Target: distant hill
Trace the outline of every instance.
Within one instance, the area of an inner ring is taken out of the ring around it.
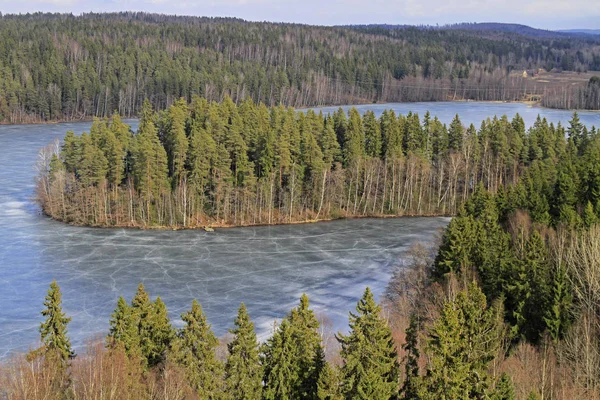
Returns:
[[[463,23],[448,25],[441,27],[443,29],[469,30],[478,31],[495,31],[500,32],[513,33],[525,36],[540,38],[566,37],[571,35],[576,32],[562,32],[539,29],[525,25],[508,23],[501,23],[487,22],[485,23]]]
[[[379,24],[363,25],[358,25],[346,26],[352,28],[361,28],[398,29],[416,28],[426,30],[454,30],[476,32],[496,32],[514,34],[527,37],[543,39],[569,38],[572,37],[586,37],[590,35],[600,34],[600,30],[594,30],[578,29],[559,31],[547,30],[534,28],[526,25],[509,23],[504,23],[486,22],[484,23],[462,23],[436,26],[428,25],[412,26],[408,25]]]
[[[584,34],[589,35],[600,35],[600,29],[572,29],[568,30],[559,30],[559,32],[566,33]]]

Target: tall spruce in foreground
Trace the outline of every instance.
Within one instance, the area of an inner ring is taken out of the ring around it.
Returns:
[[[296,354],[295,344],[293,340],[290,325],[287,319],[284,319],[276,331],[263,347],[262,363],[263,367],[263,380],[264,384],[263,393],[263,399],[268,400],[288,400],[295,399],[294,394],[294,389],[299,379],[298,372],[294,367],[294,358]]]
[[[53,352],[58,356],[61,366],[65,367],[69,359],[75,356],[71,346],[70,340],[67,334],[67,326],[72,318],[66,316],[62,309],[62,294],[55,280],[51,284],[44,302],[45,309],[41,313],[46,319],[40,326],[40,333],[45,352]]]
[[[410,318],[410,324],[406,331],[406,343],[402,346],[406,353],[403,360],[405,371],[405,379],[401,390],[402,398],[408,400],[417,398],[420,383],[419,364],[420,354],[418,344],[418,339],[420,328],[419,316],[414,311]]]
[[[350,313],[350,332],[348,336],[339,334],[337,338],[341,345],[341,356],[344,363],[341,370],[342,384],[342,391],[345,398],[352,399],[386,400],[396,398],[398,391],[399,366],[391,332],[386,320],[381,316],[381,308],[376,303],[371,291],[368,287],[356,307],[357,313]]]
[[[191,310],[182,314],[181,317],[185,325],[178,333],[173,343],[170,358],[184,369],[188,381],[202,399],[211,399],[220,398],[222,391],[222,364],[216,359],[215,352],[218,341],[206,319],[200,304],[193,299]]]
[[[235,320],[235,328],[228,331],[234,335],[232,342],[228,344],[229,355],[225,364],[225,382],[228,398],[239,400],[245,400],[260,399],[262,390],[262,377],[258,347],[258,343],[254,327],[254,323],[251,321],[244,303],[242,303],[238,310],[238,314]]]
[[[263,347],[263,357],[265,389],[265,397],[282,398],[283,397],[297,399],[317,399],[318,383],[324,362],[319,358],[321,343],[321,339],[318,331],[319,323],[310,307],[308,298],[304,293],[300,300],[300,304],[289,313],[273,336]]]
[[[128,356],[134,355],[139,355],[140,349],[139,344],[138,323],[135,318],[133,310],[127,303],[123,297],[119,297],[116,308],[112,315],[109,323],[110,327],[109,333],[107,337],[107,346],[110,348],[115,348],[119,346],[122,346]]]
[[[430,329],[427,350],[429,361],[426,374],[419,389],[419,398],[435,400],[466,399],[476,399],[485,398],[490,395],[490,383],[487,374],[488,365],[499,349],[502,325],[501,318],[502,312],[487,307],[485,296],[476,284],[472,282],[467,290],[460,292],[455,300],[446,302],[439,317]]]
[[[141,282],[132,301],[132,318],[136,322],[141,354],[145,360],[148,367],[151,368],[165,361],[166,353],[174,336],[173,329],[170,324],[166,307],[159,296],[154,304],[151,302],[148,294],[145,290],[144,286]]]
[[[303,294],[297,307],[293,309],[288,317],[293,338],[295,345],[296,354],[294,358],[294,367],[297,371],[299,380],[295,388],[295,393],[294,397],[301,399],[315,399],[317,395],[317,386],[322,367],[322,363],[318,358],[321,345],[321,338],[318,331],[319,323],[315,316],[314,311],[310,309],[309,300],[306,294]]]
[[[28,354],[27,359],[32,360],[38,357],[43,357],[44,369],[51,373],[46,377],[52,393],[59,399],[67,399],[72,397],[71,386],[71,378],[69,368],[69,360],[75,356],[71,346],[70,341],[67,335],[67,326],[72,318],[66,316],[62,309],[62,295],[59,287],[55,280],[51,284],[44,302],[45,309],[40,313],[47,319],[40,326],[40,336],[43,347]]]

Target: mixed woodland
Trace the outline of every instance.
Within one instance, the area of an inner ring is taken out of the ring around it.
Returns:
[[[442,28],[367,26],[341,27],[320,27],[294,24],[251,22],[236,19],[185,17],[127,12],[110,14],[52,14],[0,15],[0,122],[12,123],[86,119],[109,116],[116,112],[125,117],[141,116],[144,100],[148,99],[155,109],[164,109],[183,97],[190,103],[194,95],[219,102],[227,95],[238,103],[247,98],[273,106],[280,105],[297,107],[393,101],[486,100],[519,100],[535,95],[550,107],[600,109],[597,85],[581,86],[543,84],[519,77],[522,70],[573,71],[600,71],[600,40],[591,35],[558,35],[548,36],[461,26]]]
[[[480,126],[464,127],[457,114],[448,127],[427,112],[422,119],[418,114],[397,115],[390,109],[377,118],[372,111],[361,115],[355,108],[323,116],[312,111],[300,112],[282,106],[270,107],[245,100],[238,106],[228,97],[220,104],[195,97],[189,105],[182,99],[165,110],[156,113],[146,101],[136,134],[117,116],[95,120],[89,133],[78,136],[68,131],[61,146],[57,141],[41,151],[38,160],[37,194],[44,212],[53,218],[77,225],[187,228],[303,222],[344,217],[420,215],[456,215],[480,185],[493,193],[510,190],[519,200],[518,209],[528,208],[537,221],[549,222],[553,220],[581,226],[584,211],[590,207],[596,213],[600,204],[599,139],[597,129],[583,126],[575,112],[569,126],[555,125],[540,117],[528,130],[519,114],[510,121],[506,116],[482,121]]]

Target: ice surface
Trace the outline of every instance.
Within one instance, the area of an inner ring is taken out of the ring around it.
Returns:
[[[382,293],[394,265],[398,264],[407,248],[416,241],[429,241],[437,229],[449,221],[445,218],[413,218],[374,220],[369,219],[302,225],[228,229],[210,233],[202,231],[150,231],[79,228],[52,221],[40,214],[33,197],[35,171],[33,167],[38,149],[70,130],[80,133],[89,129],[89,122],[52,125],[0,126],[0,359],[12,351],[23,351],[36,345],[43,298],[51,281],[56,278],[63,291],[63,306],[68,315],[74,318],[68,329],[74,345],[80,346],[91,336],[107,333],[109,317],[120,294],[130,300],[139,282],[143,282],[153,297],[160,295],[167,305],[171,318],[177,322],[181,313],[189,308],[193,297],[200,301],[217,335],[223,335],[231,326],[240,302],[244,300],[262,338],[268,335],[274,320],[282,317],[296,304],[301,293],[307,292],[317,313],[326,315],[336,330],[346,330],[348,311],[352,310],[367,285],[378,295]],[[422,116],[427,109],[444,122],[450,122],[455,113],[459,113],[464,123],[477,123],[489,116],[506,113],[511,117],[518,111],[530,125],[539,112],[553,121],[567,122],[572,114],[568,111],[532,109],[520,104],[452,103],[416,103],[412,104],[362,106],[360,110],[373,109],[378,113],[391,106],[401,112],[416,111]],[[588,125],[600,125],[600,113],[581,113],[581,120]]]

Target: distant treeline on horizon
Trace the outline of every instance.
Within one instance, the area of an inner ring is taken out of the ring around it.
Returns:
[[[108,14],[49,14],[3,15],[0,19],[0,122],[10,123],[67,120],[109,116],[116,111],[123,117],[139,116],[146,98],[156,110],[166,108],[183,96],[189,103],[194,95],[221,102],[226,94],[237,103],[246,98],[269,105],[304,106],[351,104],[379,101],[433,101],[462,99],[510,101],[533,95],[540,97],[544,105],[563,108],[600,108],[599,85],[541,85],[510,73],[541,68],[558,71],[600,71],[599,39],[593,36],[553,33],[549,36],[527,27],[511,32],[512,25],[469,24],[433,29],[382,26],[328,27],[284,23],[248,22],[233,18],[212,18],[124,12]]]

